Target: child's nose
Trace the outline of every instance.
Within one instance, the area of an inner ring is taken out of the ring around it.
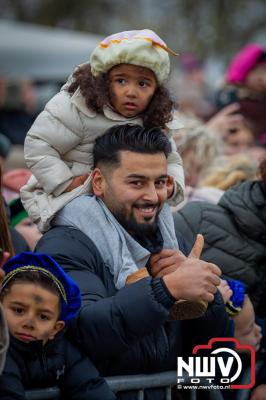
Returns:
[[[136,90],[135,85],[131,84],[130,83],[127,87],[127,91],[126,93],[128,97],[135,97],[136,95]]]
[[[33,329],[34,327],[34,323],[33,318],[29,318],[31,317],[27,318],[24,322],[23,326],[24,328]]]

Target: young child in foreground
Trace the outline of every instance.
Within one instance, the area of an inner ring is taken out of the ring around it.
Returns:
[[[16,400],[26,399],[25,390],[36,388],[44,388],[56,385],[60,388],[63,398],[71,400],[93,399],[102,400],[112,400],[116,398],[109,388],[107,384],[86,356],[81,353],[65,336],[63,331],[67,324],[78,313],[81,303],[79,287],[62,269],[52,258],[44,254],[21,253],[8,261],[3,268],[6,274],[2,286],[0,297],[5,312],[10,334],[10,345],[4,370],[0,380],[0,396],[1,400],[9,399]]]
[[[44,110],[37,118],[26,137],[24,149],[26,163],[34,175],[21,190],[21,198],[26,210],[41,231],[47,230],[55,214],[74,198],[91,191],[90,180],[90,173],[93,167],[93,157],[92,152],[96,138],[112,126],[130,123],[148,127],[160,127],[171,138],[171,131],[182,126],[173,116],[175,105],[168,91],[164,85],[169,76],[170,70],[169,53],[176,55],[153,31],[145,29],[137,31],[125,31],[107,37],[93,50],[89,62],[77,67],[73,74],[59,92],[47,104]],[[177,152],[175,142],[171,139],[172,152],[168,158],[168,197],[173,206],[183,200],[184,184],[184,176],[181,158]]]

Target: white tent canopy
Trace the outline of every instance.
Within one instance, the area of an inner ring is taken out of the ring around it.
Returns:
[[[52,28],[4,20],[0,20],[0,76],[14,78],[30,78],[35,80],[46,81],[57,80],[64,81],[76,65],[88,61],[91,52],[97,44],[103,37],[92,34],[81,33],[64,29]]]

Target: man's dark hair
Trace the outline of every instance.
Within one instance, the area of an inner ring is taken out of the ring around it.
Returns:
[[[112,165],[116,165],[120,163],[120,159],[119,152],[123,150],[146,154],[153,154],[164,153],[167,158],[171,150],[171,144],[167,136],[163,133],[161,129],[156,127],[152,128],[147,128],[131,124],[126,124],[122,125],[117,125],[110,128],[105,132],[103,136],[97,137],[93,152],[94,160],[94,167],[98,166],[101,163]]]

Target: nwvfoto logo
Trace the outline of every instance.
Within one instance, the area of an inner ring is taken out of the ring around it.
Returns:
[[[177,357],[177,384],[184,383],[184,376],[186,376],[186,383],[197,384],[201,383],[202,378],[209,384],[215,382],[221,385],[229,385],[231,389],[247,389],[252,388],[255,384],[255,355],[256,353],[254,348],[249,345],[241,345],[237,339],[233,338],[212,338],[207,345],[199,345],[195,346],[192,352],[193,356],[189,357],[184,360],[183,357]],[[246,384],[239,383],[238,380],[241,376],[243,368],[242,361],[238,353],[238,351],[244,352],[249,354],[250,362],[250,381]],[[201,356],[200,351],[212,350],[210,354]],[[234,344],[234,349],[232,348],[232,344]],[[214,350],[211,349],[215,346]]]

